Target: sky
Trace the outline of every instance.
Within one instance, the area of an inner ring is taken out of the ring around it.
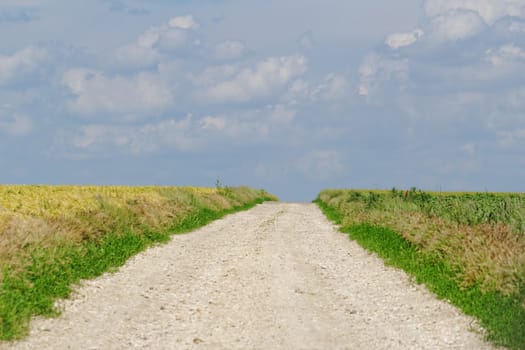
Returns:
[[[218,179],[225,186],[245,185],[265,189],[286,201],[311,201],[323,188],[416,188],[447,191],[524,191],[525,175],[525,0],[371,0],[365,1],[319,0],[91,0],[0,0],[0,184],[181,185],[214,187]]]

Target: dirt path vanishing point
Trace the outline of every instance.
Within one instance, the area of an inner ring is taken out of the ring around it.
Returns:
[[[436,300],[424,287],[412,284],[404,273],[384,265],[381,261],[335,230],[315,205],[267,203],[246,212],[231,215],[190,234],[175,236],[170,243],[149,250],[133,258],[116,273],[83,283],[72,299],[62,303],[66,310],[58,319],[37,319],[32,322],[31,335],[24,342],[0,345],[0,349],[126,349],[131,348],[154,349],[491,349],[477,333],[468,330],[474,327],[472,321],[445,302]]]

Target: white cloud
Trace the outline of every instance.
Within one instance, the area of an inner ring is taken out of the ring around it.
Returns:
[[[188,41],[190,36],[188,32],[185,28],[174,26],[163,25],[151,27],[137,38],[136,45],[143,48],[153,49],[157,48],[167,50],[169,51],[177,49],[185,45]]]
[[[502,45],[498,50],[487,49],[487,57],[490,62],[495,66],[501,66],[510,61],[519,60],[525,60],[525,50],[513,44]]]
[[[483,19],[485,23],[491,25],[501,18],[508,16],[525,18],[525,0],[427,0],[425,3],[425,9],[427,16],[432,17],[440,16],[458,10],[463,10],[475,12]]]
[[[491,27],[498,21],[504,18],[509,17],[525,19],[525,0],[427,0],[425,3],[425,12],[431,23],[432,36],[439,42],[460,40],[468,38],[478,34],[487,26]],[[519,22],[514,21],[508,28],[511,31],[516,31],[520,32],[523,27]]]
[[[297,111],[280,104],[269,107],[270,111],[270,117],[269,119],[271,123],[276,124],[290,124],[295,118]]]
[[[243,42],[237,41],[229,40],[220,43],[216,45],[213,51],[213,57],[218,60],[232,60],[240,58],[244,56],[248,51],[246,47]]]
[[[348,96],[349,90],[349,83],[345,76],[334,74],[330,74],[325,77],[323,82],[319,85],[312,91],[311,96],[313,100],[321,99],[327,101],[333,101],[344,100]]]
[[[350,84],[346,76],[339,74],[331,73],[326,75],[325,75],[322,81],[314,85],[314,82],[309,82],[303,79],[298,79],[292,82],[281,98],[281,101],[290,105],[295,105],[306,102],[313,102],[315,103],[320,101],[329,102],[335,102],[345,100],[350,94]]]
[[[126,117],[138,117],[137,114],[145,114],[163,109],[173,104],[173,95],[167,86],[156,76],[146,73],[140,73],[132,77],[125,77],[119,76],[110,78],[97,71],[84,69],[73,69],[64,73],[62,81],[77,98],[70,103],[71,110],[84,114],[95,114],[101,112],[117,114],[126,114]]]
[[[187,152],[199,150],[224,144],[255,144],[278,138],[285,132],[289,136],[289,128],[296,115],[295,110],[283,105],[274,105],[258,110],[250,110],[214,115],[207,115],[201,118],[195,118],[191,114],[180,120],[174,119],[137,125],[130,125],[122,124],[116,125],[95,123],[83,126],[77,133],[66,138],[66,144],[74,148],[75,152],[94,153],[104,153],[108,150],[134,154],[145,154],[154,153],[161,150],[170,149]]]
[[[188,133],[192,124],[192,118],[189,114],[185,119],[179,120],[172,119],[155,123],[151,123],[140,126],[120,126],[97,124],[88,125],[81,128],[79,133],[70,139],[70,143],[77,151],[94,152],[107,152],[108,149],[114,150],[118,150],[125,153],[140,154],[148,154],[166,148],[170,148],[185,151],[192,151],[199,147],[199,140]]]
[[[404,81],[408,79],[409,68],[407,59],[394,59],[381,56],[375,53],[371,53],[365,57],[359,69],[360,79],[360,83],[358,93],[359,95],[364,96],[371,95],[377,87],[383,83],[392,79],[396,79],[400,81]]]
[[[120,47],[116,49],[112,56],[114,64],[132,68],[142,68],[154,65],[161,61],[165,54],[175,51],[187,46],[191,41],[194,34],[190,31],[198,26],[192,16],[186,16],[182,17],[176,17],[170,20],[168,24],[163,24],[159,26],[153,26],[148,29],[138,36],[135,42]]]
[[[224,117],[219,117],[207,116],[202,119],[200,123],[201,127],[208,130],[213,129],[221,131],[221,130],[225,129],[226,125],[226,118]]]
[[[473,143],[466,143],[468,144],[464,144],[461,148],[461,150],[469,155],[474,155],[476,152],[476,145]]]
[[[481,32],[485,27],[485,23],[478,13],[471,11],[454,11],[441,15],[440,15],[432,19],[432,37],[439,42],[450,41],[455,41],[465,39],[473,36]]]
[[[248,144],[258,143],[268,138],[273,127],[269,120],[268,112],[264,113],[260,110],[250,110],[234,113],[227,113],[214,116],[208,116],[201,121],[201,127],[205,130],[212,132],[215,140],[220,139],[225,140],[229,143],[235,143],[244,145]]]
[[[305,80],[301,79],[297,79],[291,83],[286,92],[281,99],[283,101],[293,105],[297,104],[301,101],[309,97],[311,92],[310,83]]]
[[[206,100],[210,102],[246,102],[255,99],[265,97],[276,94],[285,88],[290,81],[306,72],[307,68],[306,58],[302,56],[296,55],[295,56],[275,57],[269,58],[257,64],[252,68],[246,68],[239,71],[230,79],[219,83],[207,89],[204,94]]]
[[[158,51],[149,47],[145,47],[135,44],[131,44],[120,47],[116,49],[112,58],[114,64],[120,68],[126,67],[129,68],[143,68],[153,66],[161,60],[162,56]]]
[[[197,74],[188,74],[188,80],[192,82],[195,86],[200,87],[209,87],[220,83],[234,76],[239,70],[237,66],[233,65],[222,65],[205,68],[201,73]]]
[[[265,109],[255,110],[248,110],[234,113],[230,113],[214,116],[206,116],[199,124],[205,129],[215,131],[217,136],[230,140],[235,140],[239,142],[244,142],[255,143],[265,141],[272,137],[287,131],[295,118],[297,111],[281,104],[267,106]]]
[[[157,41],[156,46],[162,51],[168,52],[174,51],[183,47],[190,41],[190,34],[183,30],[175,29],[171,29],[163,32],[159,38],[158,43]]]
[[[191,15],[186,15],[188,16],[181,16],[173,18],[169,21],[169,23],[170,27],[174,28],[185,29],[183,30],[193,29],[198,27],[198,24]]]
[[[508,42],[511,37],[517,43],[521,43],[520,39],[506,30],[510,23],[514,23],[515,30],[519,30],[521,19],[503,18],[507,16],[515,16],[523,18],[525,0],[502,1],[468,0],[430,0],[425,2],[425,17],[420,25],[425,30],[424,37],[411,33],[396,33],[387,37],[386,44],[393,49],[418,42],[417,50],[384,50],[370,54],[364,58],[359,70],[360,77],[359,94],[363,96],[377,95],[373,102],[382,105],[389,105],[397,110],[409,120],[424,119],[434,122],[456,119],[477,118],[478,121],[493,110],[497,110],[499,114],[506,114],[521,97],[509,98],[508,90],[517,91],[525,74],[525,47]],[[476,97],[474,102],[461,101],[460,96],[464,97],[470,95]],[[462,43],[459,45],[442,45],[451,42]],[[503,99],[506,99],[505,106],[498,106]],[[483,110],[487,110],[487,114],[479,113]],[[503,129],[490,130],[495,133]],[[489,49],[488,44],[494,47]]]
[[[33,124],[30,118],[25,115],[15,114],[11,116],[0,113],[0,131],[14,136],[21,136],[29,134],[33,129]]]
[[[390,48],[394,49],[398,49],[402,47],[409,46],[413,44],[419,40],[424,34],[423,30],[419,29],[414,30],[414,31],[406,33],[395,33],[391,34],[386,38],[385,42]]]
[[[525,33],[525,23],[521,22],[513,22],[509,25],[508,29],[510,32],[519,33]]]
[[[506,149],[515,147],[519,142],[525,140],[525,129],[521,128],[522,129],[517,129],[509,131],[503,131],[497,132],[498,142],[501,148],[506,148]]]
[[[0,55],[0,85],[8,84],[20,76],[29,74],[36,69],[47,59],[48,55],[46,51],[42,49],[34,47],[28,47],[17,52],[10,56],[8,55]]]
[[[166,31],[168,27],[166,26],[162,26],[158,27],[154,26],[146,30],[144,33],[140,34],[136,40],[136,44],[141,47],[146,48],[152,48],[157,44],[161,37],[162,33]]]
[[[316,150],[299,159],[296,163],[296,168],[305,176],[317,180],[329,180],[337,177],[344,173],[344,167],[340,153],[338,151],[324,150]]]

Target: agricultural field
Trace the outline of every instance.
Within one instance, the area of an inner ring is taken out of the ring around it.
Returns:
[[[121,265],[131,256],[153,244],[169,240],[171,234],[189,231],[231,212],[246,209],[264,201],[278,199],[262,190],[256,190],[245,187],[219,187],[213,188],[175,187],[26,186],[0,185],[0,339],[11,339],[21,337],[27,333],[29,319],[34,315],[53,315],[57,313],[53,305],[57,298],[67,297],[71,291],[70,286],[85,278],[92,278]]]
[[[488,337],[496,343],[518,349],[525,348],[525,194],[499,193],[434,193],[413,189],[407,191],[327,190],[321,192],[316,201],[329,217],[341,225],[341,229],[366,248],[377,253],[388,263],[403,268],[440,297],[449,300],[458,306],[467,314],[477,317],[488,332]]]

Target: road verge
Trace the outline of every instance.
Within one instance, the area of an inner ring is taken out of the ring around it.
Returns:
[[[66,298],[70,295],[72,286],[83,279],[91,279],[121,266],[132,256],[155,244],[168,241],[173,234],[188,232],[205,225],[228,214],[248,209],[262,202],[277,199],[264,191],[255,190],[244,187],[208,189],[155,187],[141,188],[117,187],[62,187],[2,186],[3,200],[10,196],[11,201],[4,201],[4,210],[0,213],[9,218],[1,233],[6,242],[14,242],[11,246],[3,247],[1,259],[0,294],[0,339],[5,340],[17,339],[27,335],[29,322],[32,316],[56,316],[61,313],[55,306],[55,301],[60,298]],[[64,204],[68,199],[73,203],[82,202],[85,207],[90,209],[71,211],[63,210]],[[29,212],[31,198],[37,197],[40,206]],[[26,232],[20,230],[33,222],[39,222]],[[9,205],[18,201],[26,206],[14,206],[9,211]],[[55,205],[48,204],[58,197],[64,198]],[[92,200],[98,203],[95,209],[90,207]],[[48,206],[41,205],[44,198]],[[42,235],[36,234],[39,227]]]
[[[358,224],[345,224],[345,218],[344,209],[329,205],[319,197],[314,201],[330,220],[341,226],[340,231],[349,234],[350,238],[354,240],[366,249],[375,253],[384,260],[385,264],[394,266],[402,269],[415,278],[418,283],[423,284],[440,298],[447,300],[461,309],[465,314],[473,316],[479,320],[481,325],[487,332],[487,338],[496,345],[501,345],[514,349],[525,349],[525,310],[521,304],[519,296],[515,295],[505,295],[496,291],[483,291],[476,285],[466,287],[461,285],[456,278],[458,266],[453,266],[440,255],[426,253],[419,247],[406,240],[402,235],[391,229],[375,224],[365,222]]]

